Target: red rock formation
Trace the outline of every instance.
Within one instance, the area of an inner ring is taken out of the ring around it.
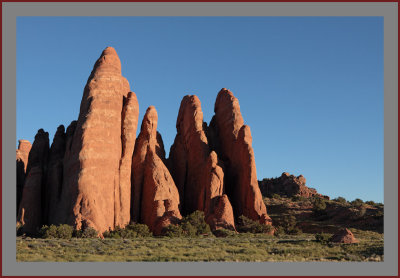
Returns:
[[[171,176],[160,155],[164,155],[161,137],[157,132],[157,125],[158,117],[156,109],[150,105],[145,114],[141,127],[141,131],[137,139],[133,157],[132,167],[133,179],[133,221],[138,222],[145,223],[154,234],[160,234],[163,228],[171,224],[175,224],[181,217],[179,210],[179,193]]]
[[[355,243],[359,243],[359,240],[356,239],[351,231],[346,228],[341,230],[340,230],[332,236],[330,240],[333,242],[338,243],[343,243],[348,244]]]
[[[200,195],[204,195],[204,203],[199,203],[199,209],[205,211],[205,219],[213,231],[222,228],[235,230],[234,217],[233,210],[227,195],[224,192],[224,173],[219,163],[216,152],[212,151],[209,156],[205,167],[203,171],[202,183],[205,185],[203,187],[205,192]]]
[[[65,179],[63,183],[62,200],[59,210],[62,215],[56,215],[59,222],[74,225],[78,230],[85,224],[101,232],[112,229],[117,225],[123,226],[127,223],[121,221],[126,219],[126,208],[130,205],[125,203],[130,198],[120,198],[120,193],[127,192],[126,188],[120,191],[120,168],[122,149],[123,124],[122,117],[124,96],[126,99],[130,90],[128,81],[121,74],[121,64],[116,51],[109,46],[103,52],[95,64],[84,90],[79,116],[70,147],[66,152],[64,172]],[[132,140],[125,137],[127,143],[133,145]],[[122,208],[124,213],[120,214]]]
[[[329,197],[321,194],[317,192],[314,188],[310,188],[306,186],[306,179],[301,174],[297,177],[288,173],[284,172],[280,177],[276,178],[268,179],[264,179],[258,183],[264,196],[270,196],[273,194],[285,195],[289,197],[296,195],[302,196],[307,198],[317,196],[321,198],[328,199],[329,201]]]
[[[23,226],[24,232],[29,233],[36,233],[41,226],[43,222],[42,218],[43,212],[42,202],[43,198],[43,190],[46,174],[46,170],[49,147],[49,142],[48,133],[41,128],[36,135],[29,155],[27,169],[27,175],[25,181],[21,200],[18,213],[17,222]]]
[[[182,202],[184,211],[189,214],[198,209],[202,210],[204,203],[204,195],[200,194],[203,189],[204,184],[200,181],[203,174],[203,169],[208,158],[209,150],[207,138],[203,129],[203,115],[200,101],[196,95],[187,95],[182,100],[180,107],[176,125],[177,130],[176,141],[179,146],[172,146],[170,154],[171,160],[173,164],[172,168],[174,169],[173,174],[177,181],[181,182],[177,187],[184,190],[179,194],[183,196]],[[184,162],[179,160],[185,158]],[[202,204],[200,208],[198,204]]]
[[[156,235],[161,234],[163,228],[176,223],[182,218],[179,209],[179,194],[174,182],[167,168],[151,146],[149,146],[146,156],[143,183],[143,188],[141,204],[141,219],[144,224],[148,225],[149,229]]]
[[[218,94],[214,109],[215,115],[210,124],[210,129],[209,133],[213,148],[217,151],[218,155],[222,160],[225,166],[225,183],[227,195],[231,198],[234,211],[237,216],[243,215],[253,220],[258,221],[264,224],[271,224],[271,220],[267,214],[266,208],[258,185],[254,155],[252,147],[252,139],[249,127],[245,125],[240,111],[239,101],[228,89],[222,89]]]
[[[122,111],[122,155],[120,163],[120,176],[119,180],[120,182],[119,187],[116,187],[115,192],[116,197],[115,206],[116,219],[117,219],[116,225],[123,226],[129,222],[131,217],[130,213],[131,205],[131,178],[132,158],[134,150],[136,138],[136,134],[139,112],[139,106],[136,95],[132,92],[129,93]]]
[[[144,177],[145,163],[147,151],[149,146],[154,146],[154,149],[157,144],[157,125],[158,117],[157,112],[154,106],[150,106],[146,111],[141,126],[141,130],[139,135],[137,138],[132,160],[132,205],[132,218],[135,223],[140,221],[141,210],[142,190]]]
[[[217,154],[214,152],[210,153],[208,142],[203,121],[203,115],[200,101],[197,96],[189,95],[184,97],[181,103],[176,125],[177,129],[177,134],[173,145],[170,152],[170,167],[184,203],[184,211],[188,214],[196,210],[204,211],[206,220],[213,230],[220,228],[225,228],[234,229],[234,220],[232,208],[228,198],[224,195],[223,170],[219,164]]]
[[[47,174],[45,190],[45,200],[43,200],[45,207],[43,219],[46,224],[53,223],[58,204],[60,200],[60,196],[62,187],[63,177],[63,160],[65,153],[66,135],[64,126],[60,125],[57,129],[49,152],[49,157],[47,167]]]
[[[17,212],[18,214],[18,209],[22,196],[23,187],[25,180],[27,164],[28,164],[28,157],[32,146],[30,142],[26,140],[19,140],[19,143],[18,148],[16,151],[16,157],[17,179]]]

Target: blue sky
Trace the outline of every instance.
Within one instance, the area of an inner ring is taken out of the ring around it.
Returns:
[[[33,140],[38,129],[42,128],[50,133],[50,143],[59,124],[67,125],[77,119],[84,86],[95,62],[105,47],[114,46],[121,60],[123,76],[127,78],[139,101],[139,126],[147,106],[154,105],[159,113],[158,129],[162,134],[167,154],[176,134],[175,124],[181,99],[184,95],[195,94],[200,98],[205,121],[209,123],[213,114],[214,102],[219,90],[224,87],[230,89],[239,100],[245,123],[251,127],[258,179],[280,176],[283,171],[296,175],[304,174],[308,185],[333,198],[342,196],[349,200],[358,198],[383,202],[383,18],[379,17],[18,17],[17,25],[17,139]]]

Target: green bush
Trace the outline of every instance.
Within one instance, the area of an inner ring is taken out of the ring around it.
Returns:
[[[326,204],[325,200],[324,200],[321,198],[315,198],[313,203],[313,207],[314,211],[324,211],[326,208]]]
[[[274,234],[276,237],[280,237],[286,234],[285,229],[281,226],[277,226],[276,228],[275,226],[275,230]]]
[[[353,206],[356,207],[362,206],[364,204],[363,200],[362,200],[358,198],[354,200],[351,202],[352,207]]]
[[[315,240],[318,242],[325,244],[329,242],[330,242],[331,235],[324,233],[318,233],[316,234],[315,235]]]
[[[276,199],[281,199],[281,196],[278,194],[275,193],[271,195],[271,198]]]
[[[214,231],[214,235],[217,237],[232,237],[236,235],[236,232],[234,231],[222,228],[223,229],[218,229]]]
[[[118,226],[113,229],[115,230],[110,230],[103,233],[104,238],[128,238],[147,237],[152,236],[152,234],[149,229],[147,225],[143,224],[133,223],[128,225],[124,228],[122,228]]]
[[[42,238],[57,238],[68,239],[72,238],[73,232],[74,230],[72,226],[66,224],[62,224],[58,226],[54,225],[50,225],[50,226],[45,225],[40,229],[39,233]]]
[[[147,225],[143,224],[135,223],[133,224],[129,224],[126,228],[127,230],[132,231],[135,237],[148,237],[152,236],[152,234]]]
[[[347,200],[343,197],[339,197],[341,196],[338,197],[332,200],[334,201],[342,204],[346,204],[347,202]]]
[[[364,203],[372,206],[376,206],[377,205],[374,201],[370,200],[372,201],[367,201]]]
[[[173,237],[181,237],[185,235],[184,231],[180,225],[174,225],[172,224],[164,228],[163,229],[162,233],[164,236]]]
[[[200,211],[196,211],[183,218],[180,224],[186,236],[196,236],[204,234],[211,234],[211,230],[209,225],[205,222],[205,219],[204,212]]]
[[[98,237],[98,233],[94,228],[90,227],[86,227],[85,229],[81,230],[74,230],[73,233],[73,237],[80,238],[94,238]]]
[[[270,233],[273,229],[273,227],[269,225],[264,225],[258,222],[248,218],[243,215],[241,215],[238,220],[237,227],[238,232],[261,233]]]
[[[293,195],[295,196],[291,196],[293,197],[291,198],[293,202],[302,202],[307,201],[307,198],[303,196],[297,195]]]

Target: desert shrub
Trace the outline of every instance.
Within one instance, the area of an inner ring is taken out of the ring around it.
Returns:
[[[45,225],[40,229],[39,234],[42,238],[56,238],[69,239],[72,237],[73,233],[73,227],[69,225],[65,224],[62,224],[58,226],[54,225],[50,225],[50,226]]]
[[[288,234],[294,235],[298,235],[302,233],[302,230],[298,227],[297,226],[295,227],[289,231],[288,230]]]
[[[149,229],[147,225],[143,224],[133,223],[128,225],[124,228],[122,228],[118,226],[113,229],[115,230],[110,230],[103,233],[103,236],[107,238],[128,238],[147,237],[152,236],[152,234]]]
[[[367,201],[364,203],[372,206],[376,206],[377,205],[374,201],[370,200],[372,201]]]
[[[332,200],[334,201],[341,204],[346,204],[347,202],[347,200],[343,197],[339,197],[341,196],[338,197]]]
[[[295,195],[291,197],[292,201],[296,202],[300,202],[298,201],[302,202],[307,201],[307,198],[303,196],[297,195]]]
[[[274,235],[278,237],[282,236],[286,234],[285,230],[282,226],[278,226],[274,228],[276,229],[275,230]]]
[[[281,196],[278,194],[275,193],[271,195],[271,198],[276,199],[281,199]]]
[[[295,228],[296,224],[296,219],[294,215],[285,215],[282,220],[281,225],[284,229],[286,233],[288,233]]]
[[[135,223],[134,224],[130,224],[124,229],[131,231],[135,238],[136,237],[148,237],[152,236],[152,234],[147,225],[143,224]]]
[[[164,236],[173,237],[181,237],[185,235],[184,231],[180,225],[170,225],[164,228],[163,229],[162,233]]]
[[[218,229],[214,231],[214,235],[217,237],[232,237],[236,235],[236,232],[231,230],[222,228],[223,229]]]
[[[362,200],[358,198],[352,201],[351,202],[350,204],[355,207],[358,207],[363,205],[364,204],[363,200]]]
[[[196,211],[191,214],[183,218],[180,224],[181,227],[184,232],[185,235],[190,236],[196,236],[204,234],[211,234],[211,230],[209,225],[205,222],[204,212],[200,211]]]
[[[379,218],[384,216],[384,214],[382,210],[377,211],[373,216],[376,218]]]
[[[318,242],[325,244],[329,242],[330,242],[331,235],[324,233],[318,233],[316,234],[315,235],[315,240]]]
[[[72,236],[78,238],[94,238],[98,237],[98,233],[94,228],[90,227],[86,227],[86,228],[79,230],[74,230]]]
[[[313,202],[313,207],[314,211],[324,211],[326,208],[326,204],[325,200],[324,200],[321,198],[315,198]]]
[[[240,216],[238,221],[237,228],[238,232],[260,233],[269,233],[272,231],[273,227],[269,225],[264,225],[258,222],[248,218],[242,215],[243,216]]]
[[[23,226],[19,224],[17,225],[16,226],[16,235],[18,236],[22,236],[24,234],[23,227]]]

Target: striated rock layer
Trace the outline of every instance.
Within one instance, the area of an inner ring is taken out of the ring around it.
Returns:
[[[17,204],[16,208],[18,214],[18,209],[22,196],[23,187],[25,180],[27,164],[28,164],[28,159],[29,153],[32,147],[31,143],[29,141],[25,140],[19,140],[19,143],[18,148],[16,151],[16,162],[17,194]]]
[[[36,233],[43,223],[43,214],[45,214],[44,201],[44,187],[46,179],[48,153],[49,151],[49,142],[48,133],[41,128],[37,133],[29,155],[28,162],[26,170],[27,174],[25,180],[23,188],[22,196],[19,207],[17,219],[17,223],[23,225],[25,233]]]
[[[223,162],[225,166],[225,183],[227,195],[230,197],[236,217],[243,215],[251,219],[267,225],[271,225],[271,220],[267,213],[258,184],[256,172],[256,168],[252,143],[250,128],[244,124],[240,109],[239,102],[232,92],[226,89],[222,89],[218,94],[214,108],[215,114],[211,121],[208,133],[211,141],[211,145]]]
[[[62,201],[57,211],[56,218],[58,222],[74,225],[78,230],[83,226],[91,226],[101,233],[116,226],[123,226],[129,223],[130,185],[125,169],[130,167],[124,158],[129,156],[133,149],[134,142],[133,135],[124,133],[131,132],[136,128],[125,126],[135,122],[136,108],[137,102],[133,94],[129,94],[129,83],[121,74],[121,64],[116,51],[109,46],[103,52],[95,64],[84,90],[79,116],[71,139],[67,139],[68,148],[64,158],[64,177],[61,196]],[[122,119],[123,115],[128,118]]]
[[[179,209],[179,193],[172,177],[163,161],[165,154],[161,137],[157,131],[157,125],[158,117],[156,109],[151,105],[145,113],[141,127],[141,131],[137,139],[132,163],[133,181],[133,215],[134,221],[140,222],[146,224],[153,233],[157,235],[162,233],[163,228],[171,224],[176,224],[182,218]]]

